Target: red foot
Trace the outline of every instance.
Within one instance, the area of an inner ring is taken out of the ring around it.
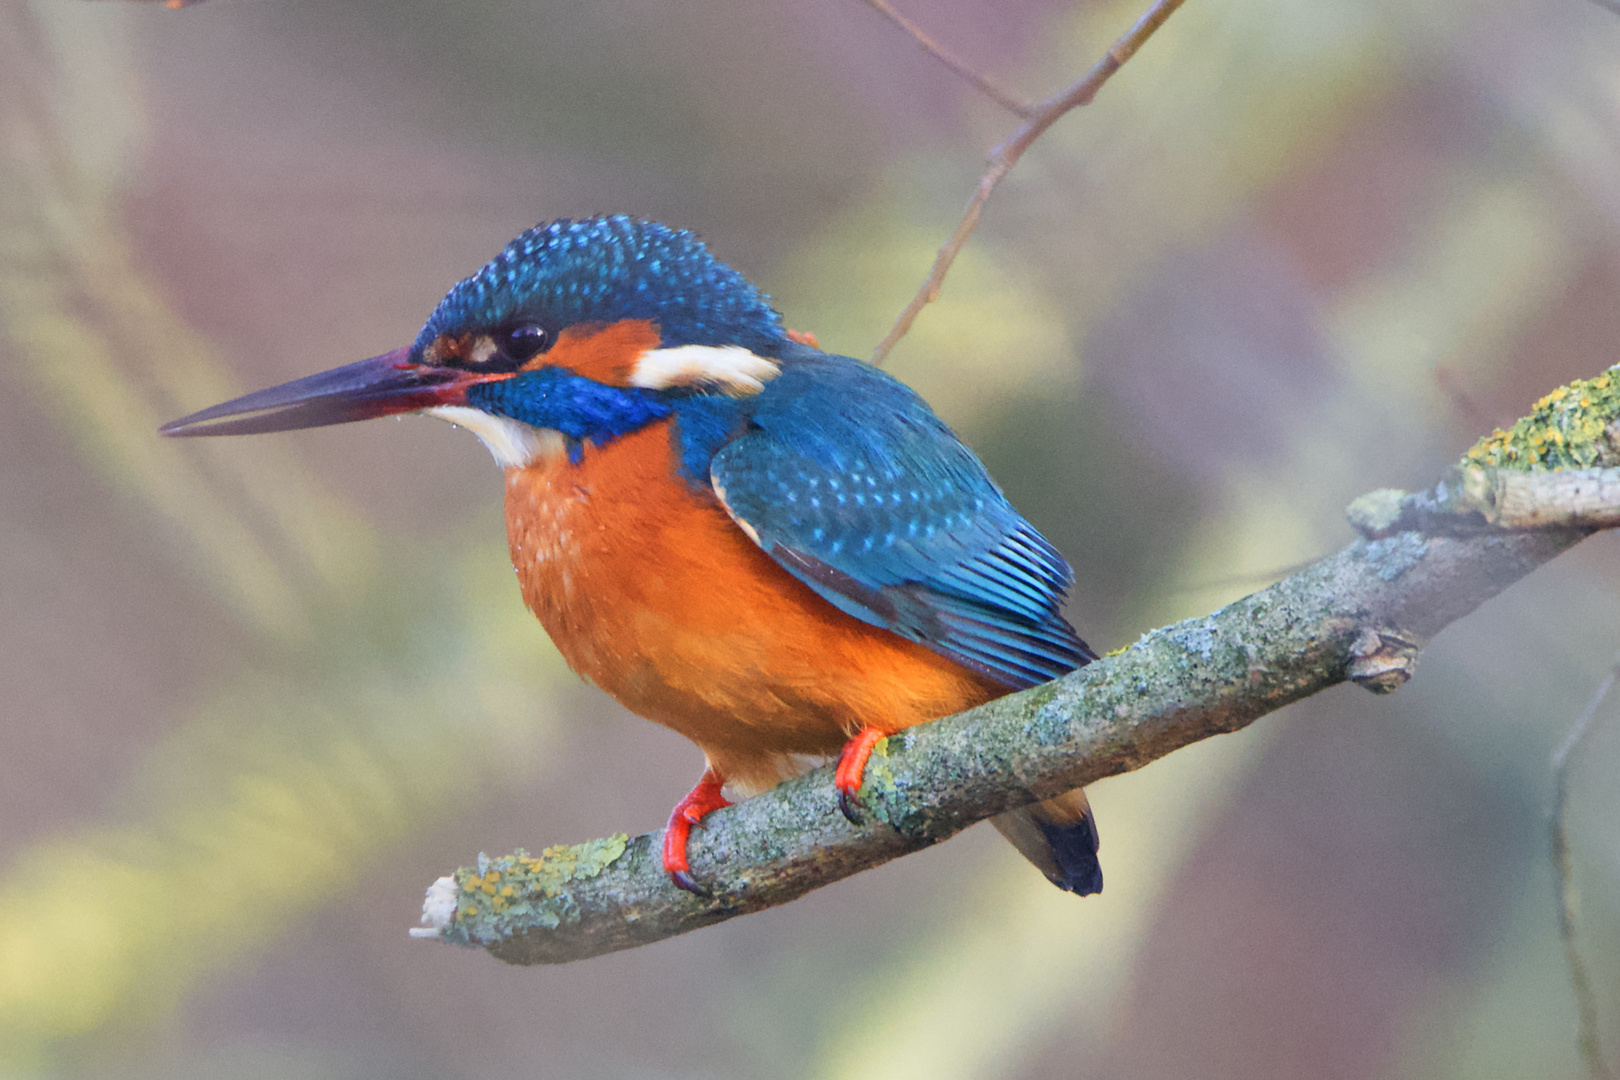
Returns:
[[[868,761],[876,743],[885,737],[885,733],[875,728],[867,727],[861,729],[843,748],[835,774],[835,785],[838,789],[840,810],[851,823],[858,825],[862,823],[858,799]]]
[[[712,811],[732,804],[722,795],[723,778],[710,767],[704,774],[693,790],[674,807],[666,826],[663,850],[663,865],[676,886],[694,894],[703,895],[704,891],[692,880],[687,855],[687,846],[691,828],[695,825],[701,826],[701,819]]]
[[[797,343],[820,349],[819,342],[814,332],[789,329],[784,332],[788,338]]]

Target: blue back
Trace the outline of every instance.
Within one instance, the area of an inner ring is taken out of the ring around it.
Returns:
[[[1074,576],[1060,554],[1011,506],[977,458],[912,390],[866,363],[808,351],[790,360],[757,398],[747,399],[747,426],[714,453],[709,469],[717,493],[773,559],[831,603],[857,618],[922,644],[1014,689],[1034,685],[1074,669],[1095,656],[1057,611]]]

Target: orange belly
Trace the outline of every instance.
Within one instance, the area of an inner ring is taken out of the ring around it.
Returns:
[[[747,792],[766,788],[794,770],[791,755],[830,755],[864,725],[891,732],[979,704],[1006,690],[925,648],[843,614],[777,565],[744,535],[710,493],[694,491],[675,471],[667,423],[659,423],[599,447],[588,446],[577,466],[562,454],[506,473],[506,514],[511,552],[526,603],[543,624],[572,668],[637,713],[672,728],[699,744],[715,768]]]

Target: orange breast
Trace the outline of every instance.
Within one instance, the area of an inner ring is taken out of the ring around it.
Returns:
[[[714,766],[745,789],[766,788],[788,773],[789,754],[833,754],[862,725],[894,731],[989,700],[1005,690],[925,648],[843,614],[773,562],[744,535],[710,492],[695,492],[676,472],[667,423],[659,423],[600,447],[588,446],[577,466],[562,455],[506,472],[506,513],[511,551],[526,603],[546,627],[571,667],[637,713],[677,730],[701,746]]]

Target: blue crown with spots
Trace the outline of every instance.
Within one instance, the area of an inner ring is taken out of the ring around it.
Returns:
[[[417,357],[437,336],[492,331],[518,323],[535,322],[554,332],[577,323],[648,319],[659,324],[663,345],[740,345],[762,355],[776,355],[787,342],[778,314],[743,276],[714,257],[696,234],[622,214],[575,221],[561,219],[534,227],[512,241],[482,269],[453,287],[432,313],[412,348]]]

